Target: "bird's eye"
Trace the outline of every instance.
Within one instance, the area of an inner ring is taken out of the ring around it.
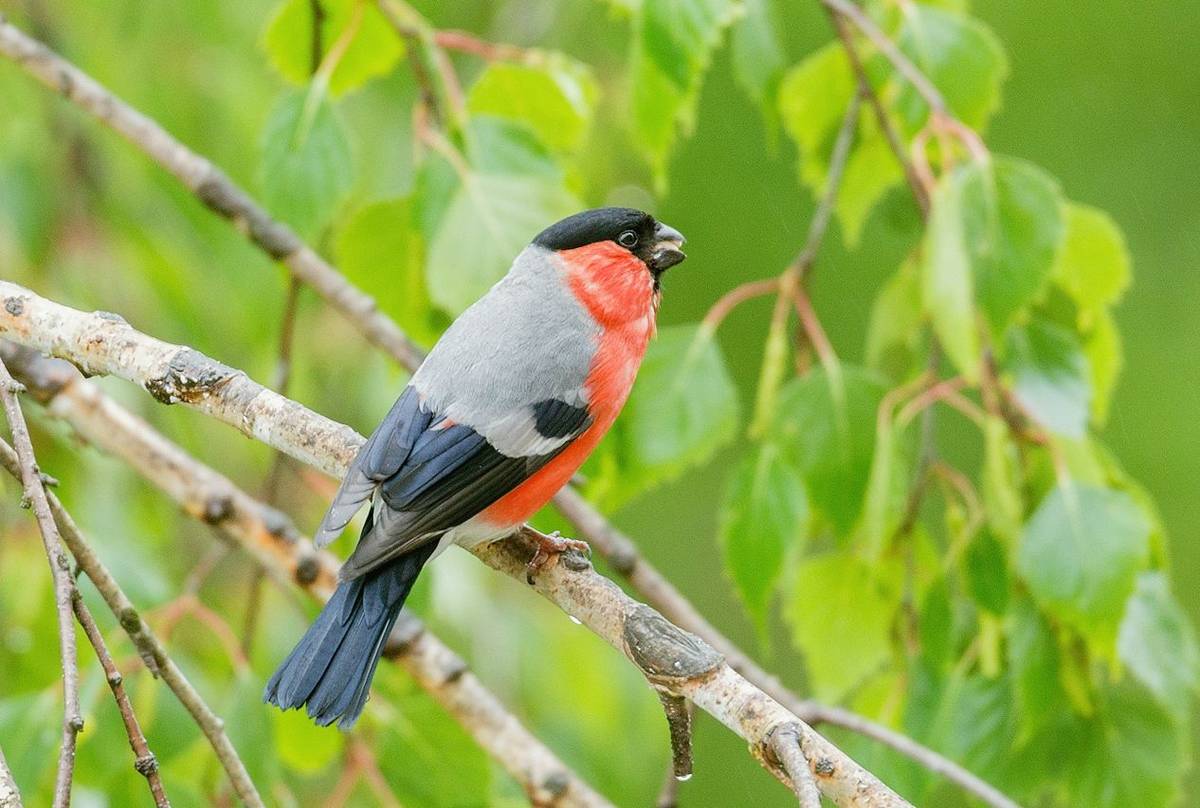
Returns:
[[[617,240],[619,244],[627,248],[631,249],[637,245],[639,238],[636,232],[628,230],[623,232],[619,235]]]

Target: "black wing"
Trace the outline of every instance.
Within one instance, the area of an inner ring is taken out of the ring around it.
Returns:
[[[355,551],[342,568],[342,578],[354,578],[416,547],[439,538],[445,531],[464,523],[508,493],[552,459],[592,424],[586,409],[554,399],[531,405],[532,438],[567,438],[561,445],[546,453],[511,456],[498,451],[484,436],[466,424],[443,425],[440,415],[425,410],[415,389],[409,386],[355,458],[317,534],[319,546],[332,541],[367,500],[375,496],[371,513]]]

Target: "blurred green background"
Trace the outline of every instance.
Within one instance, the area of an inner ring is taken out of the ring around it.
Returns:
[[[1134,261],[1135,283],[1117,312],[1127,363],[1103,437],[1157,500],[1170,535],[1176,593],[1194,620],[1200,620],[1200,496],[1200,427],[1194,413],[1200,381],[1200,64],[1194,45],[1200,5],[1158,2],[977,2],[971,10],[996,32],[1009,54],[1010,74],[986,140],[995,151],[1031,159],[1059,178],[1068,197],[1108,210],[1124,229]],[[0,61],[0,274],[77,308],[116,310],[144,332],[186,344],[269,380],[286,280],[264,257],[121,140]],[[777,273],[802,244],[813,201],[796,180],[796,151],[735,85],[728,48],[721,47],[703,84],[695,127],[669,160],[667,193],[655,201],[652,175],[606,116],[623,98],[602,80],[601,111],[576,181],[586,204],[641,203],[688,235],[690,259],[667,278],[662,323],[695,322],[720,294],[740,282]],[[454,552],[435,563],[414,603],[543,740],[622,806],[649,804],[666,768],[668,743],[657,701],[622,660],[544,603]],[[208,4],[130,4],[0,1],[3,10],[259,195],[260,133],[282,84],[258,46],[274,0]],[[73,445],[61,427],[41,418],[35,436],[46,470],[63,480],[61,495],[140,606],[163,604],[215,542],[112,460]],[[49,583],[30,519],[15,507],[18,491],[6,480],[0,527],[0,741],[24,788],[45,787],[58,727],[53,706],[57,677]],[[725,574],[714,537],[720,488],[733,451],[623,507],[614,518],[710,619],[797,688],[804,684],[800,662],[777,625],[766,648],[747,619]],[[290,753],[294,796],[304,805],[336,781],[338,744],[257,705],[257,686],[302,630],[304,616],[273,590],[265,603],[271,629],[257,637],[250,672],[237,675],[204,629],[184,621],[177,630],[185,669],[218,706],[243,713],[249,742],[304,738]],[[601,2],[509,1],[417,4],[438,27],[467,29],[490,39],[562,50],[609,76],[625,69],[631,36],[628,23]],[[293,398],[366,432],[388,405],[404,379],[307,293],[302,297]],[[439,714],[398,672],[387,670],[379,686],[404,714],[366,724],[405,805],[429,804],[425,788],[454,793],[455,766],[491,777],[491,801],[521,796]],[[816,272],[813,300],[843,360],[861,361],[870,302],[912,243],[902,226],[907,200],[897,191],[870,219],[859,249],[846,250],[835,224]],[[409,191],[413,182],[409,111],[414,93],[407,71],[399,68],[341,101],[357,167],[351,199],[358,202]],[[710,720],[698,721],[695,778],[682,790],[684,806],[787,805],[794,801],[751,760],[740,741]],[[270,453],[196,414],[161,407],[125,384],[104,380],[104,386],[194,453],[248,488],[259,490]],[[95,736],[82,740],[79,789],[97,796],[121,787],[138,805],[144,798],[94,665],[84,687]],[[204,803],[208,791],[172,788],[173,772],[216,770],[170,699],[141,674],[131,683],[140,706],[156,717],[147,729],[177,805]],[[719,336],[745,406],[750,403],[771,303],[761,300],[738,309]],[[815,2],[775,3],[789,65],[830,39],[829,24]],[[248,578],[243,560],[226,557],[201,596],[240,626]],[[319,520],[324,497],[292,472],[284,505],[306,529]],[[459,805],[478,804],[478,794],[464,785]],[[380,276],[363,282],[378,293],[389,281]]]

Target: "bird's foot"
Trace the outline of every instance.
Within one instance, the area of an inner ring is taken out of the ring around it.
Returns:
[[[526,533],[536,545],[535,553],[526,566],[526,572],[527,582],[532,585],[536,576],[546,565],[557,561],[558,557],[565,552],[576,551],[588,557],[591,553],[590,546],[584,541],[563,538],[558,530],[547,535],[531,530]]]

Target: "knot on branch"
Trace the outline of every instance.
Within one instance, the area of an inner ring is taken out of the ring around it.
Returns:
[[[5,309],[8,314],[14,317],[18,317],[22,315],[24,311],[24,300],[18,296],[10,296],[5,299],[4,304]]]
[[[231,495],[227,492],[215,493],[205,497],[200,515],[204,522],[211,525],[216,525],[233,515],[233,503]]]
[[[151,753],[147,753],[146,755],[140,756],[135,759],[134,766],[135,770],[144,777],[148,777],[158,771],[158,763],[155,755]]]
[[[631,658],[653,684],[669,687],[677,683],[707,675],[718,669],[724,662],[724,657],[700,638],[677,627],[652,608],[639,603],[626,617],[624,625],[624,641]]]
[[[320,565],[318,557],[314,554],[309,554],[298,559],[294,574],[295,581],[303,587],[308,587],[316,581],[320,572]]]
[[[165,372],[161,376],[146,380],[144,387],[154,398],[164,404],[187,403],[194,404],[214,394],[219,388],[241,372],[220,363],[212,361],[199,352],[189,348],[184,348],[177,352],[171,359]]]

